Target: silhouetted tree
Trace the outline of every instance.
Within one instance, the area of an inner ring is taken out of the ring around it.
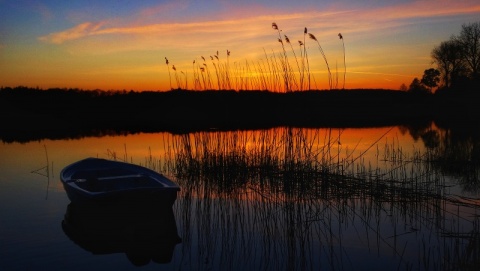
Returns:
[[[407,86],[403,83],[401,84],[399,89],[402,91],[408,91],[408,90]]]
[[[451,87],[452,81],[455,81],[461,74],[464,69],[464,64],[463,64],[461,44],[455,39],[451,38],[450,40],[442,42],[439,46],[434,47],[431,53],[431,56],[433,60],[433,63],[436,63],[438,68],[442,75],[443,81],[445,87]]]
[[[462,29],[460,35],[456,39],[460,45],[462,50],[461,49],[462,56],[471,79],[478,79],[480,70],[480,21],[475,23],[462,25]]]
[[[424,94],[431,93],[430,90],[425,87],[418,78],[414,78],[412,81],[412,82],[409,87],[409,89],[408,91],[413,93],[420,94]]]
[[[421,83],[427,87],[430,88],[430,92],[432,92],[433,88],[438,86],[438,84],[440,81],[440,73],[437,69],[431,68],[424,71],[424,74],[421,80]]]

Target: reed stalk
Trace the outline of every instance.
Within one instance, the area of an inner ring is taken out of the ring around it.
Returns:
[[[177,73],[177,69],[176,69],[175,65],[172,65],[172,69],[173,69],[175,73],[175,77],[177,85],[177,89],[180,89],[181,88],[180,84],[180,80]]]
[[[305,68],[307,68],[308,86],[308,90],[311,90],[311,81],[310,68],[309,64],[308,55],[306,48],[306,36],[308,31],[306,26],[304,29],[304,36],[303,45],[302,43],[304,50],[304,54],[303,56],[305,60],[306,58],[307,67]]]
[[[231,53],[228,49],[227,52],[227,56],[226,71],[225,75],[228,88],[229,90],[230,88],[231,91],[232,87],[230,80],[230,55]]]
[[[284,35],[285,41],[290,45],[297,67],[297,68],[300,75],[300,68],[296,54],[292,44],[291,44],[290,40],[287,35]],[[291,74],[290,79],[291,77],[294,85],[295,85],[297,90],[303,90],[301,86],[299,88],[299,85],[297,83],[296,76],[295,78],[294,73],[292,69],[290,67]]]
[[[340,32],[338,35],[340,40],[342,40],[343,50],[344,69],[344,73],[343,84],[342,89],[345,89],[346,72],[346,62],[345,47],[343,35]]]
[[[281,44],[282,48],[283,56],[280,61],[283,72],[283,78],[285,90],[285,92],[289,92],[291,91],[291,87],[289,84],[289,79],[288,60],[286,51],[281,34],[281,30],[279,29],[277,24],[274,21],[272,24],[272,29],[277,30],[278,36],[278,42]]]
[[[308,34],[310,38],[311,39],[317,42],[319,50],[325,62],[327,67],[328,73],[329,89],[332,90],[332,78],[330,68],[328,62],[328,61],[324,52],[319,42],[315,36],[314,34],[308,33]]]
[[[167,68],[169,75],[170,89],[174,89],[172,87],[171,77],[169,65],[169,61],[168,61],[167,57],[165,57],[165,61],[166,61]]]

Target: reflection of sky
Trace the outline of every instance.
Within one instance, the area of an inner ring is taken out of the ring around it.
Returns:
[[[469,220],[458,219],[457,212],[471,219],[470,210],[450,205],[436,205],[437,199],[426,201],[397,201],[393,207],[384,202],[373,202],[370,198],[357,200],[354,205],[352,200],[335,199],[335,193],[330,200],[316,198],[305,201],[295,199],[296,208],[288,208],[283,204],[265,201],[259,192],[252,192],[227,196],[223,194],[215,195],[215,189],[202,190],[202,198],[196,198],[197,186],[190,188],[186,184],[174,206],[176,220],[180,235],[183,239],[182,249],[175,249],[174,260],[170,265],[191,269],[199,263],[205,263],[205,255],[209,256],[209,264],[231,263],[242,270],[263,269],[242,267],[259,267],[267,257],[278,259],[269,263],[282,269],[288,258],[277,255],[286,255],[294,249],[303,256],[295,259],[325,267],[332,258],[335,264],[343,264],[344,268],[372,270],[372,266],[382,270],[387,266],[397,269],[399,262],[417,264],[427,257],[431,263],[443,258],[445,247],[452,248],[457,245],[454,238],[443,239],[438,236],[443,233],[469,233],[474,224]],[[93,263],[103,267],[113,267],[117,270],[130,266],[123,254],[104,256],[94,255],[80,248],[62,233],[61,223],[69,201],[59,181],[59,172],[66,165],[89,156],[106,158],[108,153],[115,152],[121,160],[126,153],[133,163],[144,164],[151,154],[155,160],[165,153],[164,148],[172,144],[172,134],[155,133],[80,139],[48,140],[0,145],[0,242],[0,269],[26,269],[34,267],[39,270],[58,265],[60,269],[68,269]],[[416,151],[422,144],[421,140],[415,143],[407,133],[402,133],[398,128],[376,128],[372,129],[332,129],[332,138],[336,138],[340,132],[342,153],[355,150],[355,157],[368,150],[365,156],[375,159],[376,147],[370,148],[377,140],[380,150],[389,143],[409,154],[415,144]],[[47,187],[47,178],[31,172],[46,165],[46,148],[53,175]],[[330,132],[329,128],[309,132],[323,143]],[[281,190],[266,189],[263,194],[274,198],[282,195]],[[282,133],[278,132],[276,138],[281,138]],[[361,163],[369,164],[368,158]],[[288,238],[296,238],[294,243]],[[187,183],[195,180],[182,180]],[[159,266],[148,265],[153,269]],[[437,220],[444,214],[443,220]],[[441,232],[438,227],[445,227]]]
[[[348,76],[346,87],[398,88],[401,83],[409,84],[414,76],[421,76],[424,70],[430,67],[430,50],[442,41],[459,32],[462,24],[476,21],[480,12],[480,6],[477,1],[419,1],[303,1],[84,1],[0,1],[0,15],[2,19],[0,26],[0,72],[3,86],[70,87],[112,89],[168,89],[168,75],[164,60],[165,56],[180,70],[192,73],[191,64],[193,60],[212,55],[218,51],[221,58],[226,59],[226,50],[232,51],[230,63],[249,61],[255,63],[264,57],[264,50],[281,52],[276,32],[272,30],[271,23],[275,21],[287,36],[297,45],[297,40],[303,40],[304,26],[319,39],[333,69],[343,70],[343,56],[342,45],[337,36],[340,31],[345,40]],[[326,72],[315,43],[308,41],[309,56],[313,70],[319,73]],[[326,88],[325,78],[317,74],[320,88]]]

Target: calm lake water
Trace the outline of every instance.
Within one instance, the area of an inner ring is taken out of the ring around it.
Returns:
[[[177,135],[166,133],[152,133],[0,144],[0,270],[321,270],[433,270],[454,269],[474,270],[480,263],[480,220],[479,141],[468,136],[458,137],[434,127],[414,130],[403,127],[357,129],[309,129],[277,128],[268,130],[223,132],[216,131]],[[149,206],[139,206],[128,211],[112,209],[88,209],[71,204],[59,180],[59,172],[69,164],[87,157],[109,158],[143,165],[171,176],[182,188],[171,210],[156,210]],[[176,233],[182,239],[178,244],[168,245],[163,241]]]

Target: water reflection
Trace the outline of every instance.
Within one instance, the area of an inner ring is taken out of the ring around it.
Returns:
[[[158,206],[147,204],[126,202],[111,204],[79,204],[71,203],[67,206],[67,210],[62,223],[62,229],[67,236],[80,247],[94,254],[124,253],[134,266],[142,266],[151,262],[160,263],[169,263],[172,258],[174,247],[182,241],[178,235],[175,219],[171,206]]]
[[[288,128],[250,134],[239,131],[227,133],[223,132],[198,133],[175,136],[170,144],[172,148],[166,168],[177,177],[182,188],[176,210],[181,219],[183,264],[186,269],[194,267],[200,270],[225,268],[231,270],[295,270],[316,269],[339,270],[386,270],[408,269],[433,270],[456,269],[472,270],[480,264],[480,200],[467,197],[455,187],[458,183],[435,165],[439,145],[425,152],[407,153],[393,143],[378,151],[376,156],[378,167],[363,159],[363,150],[358,156],[341,149],[341,132],[317,131]],[[365,150],[375,149],[369,146]]]
[[[40,168],[31,171],[31,173],[36,174],[37,174],[46,178],[47,179],[46,192],[45,199],[48,199],[48,195],[50,184],[51,178],[53,178],[53,161],[51,165],[50,165],[48,156],[47,147],[44,145],[46,160],[46,165]]]
[[[66,215],[64,207],[68,200],[57,178],[51,178],[51,192],[48,200],[43,200],[44,183],[28,179],[31,171],[45,164],[43,143],[4,144],[0,156],[2,215],[8,248],[0,252],[8,267],[21,265],[27,261],[19,260],[17,251],[29,246],[31,251],[30,257],[39,254],[33,261],[44,267],[63,260],[64,269],[91,261],[102,269],[122,269],[123,261],[116,261],[113,267],[111,257],[78,257],[78,246],[95,254],[108,253],[127,253],[136,265],[162,260],[155,253],[166,250],[164,261],[171,261],[162,267],[177,270],[468,270],[476,270],[480,264],[479,132],[466,134],[453,130],[442,130],[435,127],[388,127],[375,129],[314,129],[280,128],[252,131],[215,131],[180,134],[159,133],[52,141],[47,142],[50,159],[57,169],[88,155],[122,160],[143,165],[174,177],[182,189],[170,213],[178,227],[170,236],[181,236],[182,242],[176,245],[163,242],[159,235],[163,232],[164,212],[147,207],[144,215],[131,214],[127,222],[118,210],[90,210],[82,206],[69,205]],[[51,224],[58,225],[65,213],[65,231],[74,242],[60,240],[66,238],[59,226],[61,238],[53,244],[37,240],[39,235],[50,241],[56,233]],[[145,245],[139,251],[131,241],[138,236]],[[21,230],[26,221],[36,229]],[[63,255],[49,261],[44,255]],[[149,264],[142,269],[156,269],[159,265]],[[24,215],[33,205],[34,215]],[[42,198],[31,205],[27,199]],[[146,213],[155,213],[154,218],[148,217]],[[159,244],[164,244],[162,248],[153,248]],[[31,155],[37,148],[38,156]]]
[[[415,130],[410,127],[409,132],[413,137],[422,140],[426,149],[426,158],[430,165],[434,167],[446,176],[451,176],[455,178],[457,183],[463,188],[463,192],[469,195],[479,196],[480,190],[480,138],[478,131],[473,133],[464,133],[466,132],[450,129],[445,130],[439,129],[421,129]]]

